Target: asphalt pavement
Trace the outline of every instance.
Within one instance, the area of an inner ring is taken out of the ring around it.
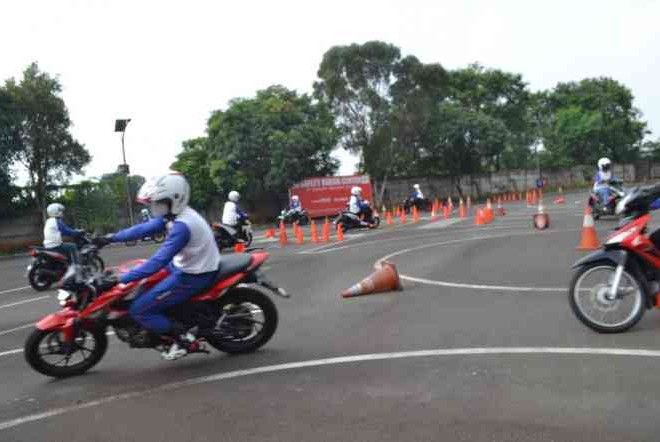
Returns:
[[[572,315],[566,298],[572,263],[583,254],[576,251],[582,224],[582,195],[568,195],[565,206],[549,205],[551,228],[541,233],[532,229],[532,210],[518,203],[506,206],[508,213],[486,226],[474,226],[471,219],[433,222],[426,217],[418,224],[386,226],[370,231],[348,232],[345,242],[281,246],[273,240],[257,242],[272,254],[265,268],[270,278],[293,294],[290,300],[275,298],[281,320],[273,340],[253,355],[193,355],[175,362],[163,361],[156,352],[130,349],[112,336],[107,356],[85,376],[55,381],[32,371],[23,360],[22,346],[36,320],[58,308],[54,291],[39,293],[28,288],[24,273],[28,257],[0,260],[0,441],[335,441],[560,441],[657,441],[660,345],[656,343],[660,316],[652,309],[633,330],[617,335],[598,335],[585,327]],[[340,293],[372,272],[376,262],[384,258],[398,266],[404,291],[341,299]],[[109,265],[150,254],[156,246],[107,248],[101,253]],[[603,238],[614,225],[614,221],[598,221],[597,229]]]

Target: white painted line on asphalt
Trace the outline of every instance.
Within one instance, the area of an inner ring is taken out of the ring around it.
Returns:
[[[660,357],[660,351],[656,350],[613,348],[533,347],[494,347],[490,348],[465,348],[441,349],[356,355],[279,364],[215,374],[162,385],[154,388],[109,396],[88,402],[53,409],[5,421],[0,423],[0,431],[62,415],[119,401],[140,398],[146,396],[199,385],[261,374],[273,373],[308,368],[365,362],[417,358],[459,356],[484,356],[539,355],[545,354],[556,355],[648,357],[656,358]]]
[[[477,290],[524,292],[565,292],[569,289],[565,287],[558,288],[556,287],[528,287],[478,284],[461,283],[446,281],[419,278],[403,274],[398,274],[401,279],[425,284],[448,287],[461,288],[467,288]],[[549,231],[541,233],[537,232],[517,233],[502,235],[489,235],[441,242],[437,243],[427,244],[397,251],[383,257],[376,261],[374,267],[379,268],[382,262],[397,256],[427,248],[456,244],[473,241],[503,238],[509,238],[517,236],[526,236],[547,235],[553,233],[557,233],[578,231],[582,229],[569,229],[565,230],[559,230]]]
[[[25,287],[20,287],[12,289],[4,290],[0,291],[0,295],[5,294],[16,292],[24,290],[29,289],[32,287],[30,286],[23,286]]]
[[[20,349],[16,349],[0,352],[0,357],[17,354],[23,353],[23,349],[22,348]]]
[[[30,323],[28,324],[27,324],[10,329],[0,331],[0,336],[8,334],[25,329],[34,327],[34,323]]]
[[[0,310],[2,309],[9,308],[24,304],[38,301],[50,298],[52,297],[50,295],[46,295],[44,296],[37,297],[33,298],[30,298],[25,300],[7,304],[0,305]]]

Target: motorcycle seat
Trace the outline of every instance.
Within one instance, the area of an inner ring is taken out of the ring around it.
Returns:
[[[248,268],[251,263],[251,254],[232,254],[222,256],[220,266],[216,278],[216,282],[223,280],[230,276],[243,271]]]
[[[64,255],[58,252],[52,251],[48,249],[43,247],[36,246],[32,248],[39,253],[42,253],[52,258],[63,261],[67,261],[67,257]]]

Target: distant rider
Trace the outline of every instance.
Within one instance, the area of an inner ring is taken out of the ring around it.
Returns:
[[[365,227],[370,227],[370,224],[360,219],[360,215],[368,213],[369,208],[369,204],[362,199],[362,189],[358,186],[356,186],[351,189],[351,194],[348,205],[349,207],[349,216],[362,226]]]
[[[68,257],[69,261],[74,264],[78,264],[78,250],[76,244],[63,242],[62,235],[76,238],[84,235],[85,231],[73,229],[66,225],[62,220],[64,215],[65,207],[59,203],[53,203],[47,206],[47,214],[49,217],[45,224],[43,232],[44,236],[43,244],[46,249],[50,251],[54,251],[62,254]]]
[[[243,221],[247,219],[247,214],[241,210],[238,204],[240,197],[240,193],[234,190],[228,193],[228,200],[225,204],[223,209],[222,224],[232,229],[236,230]],[[236,232],[232,232],[233,236]]]
[[[594,177],[594,183],[593,190],[598,196],[601,204],[605,204],[608,200],[610,194],[609,183],[616,180],[613,175],[612,170],[612,163],[609,158],[605,158],[598,159],[597,167],[597,171]]]

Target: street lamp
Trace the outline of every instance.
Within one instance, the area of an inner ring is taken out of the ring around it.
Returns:
[[[121,138],[123,161],[122,167],[125,177],[128,204],[129,216],[130,225],[134,224],[133,212],[131,196],[130,188],[129,175],[129,167],[126,161],[125,149],[124,140],[125,132],[127,125],[132,119],[116,119],[115,124],[115,132],[121,132]]]

